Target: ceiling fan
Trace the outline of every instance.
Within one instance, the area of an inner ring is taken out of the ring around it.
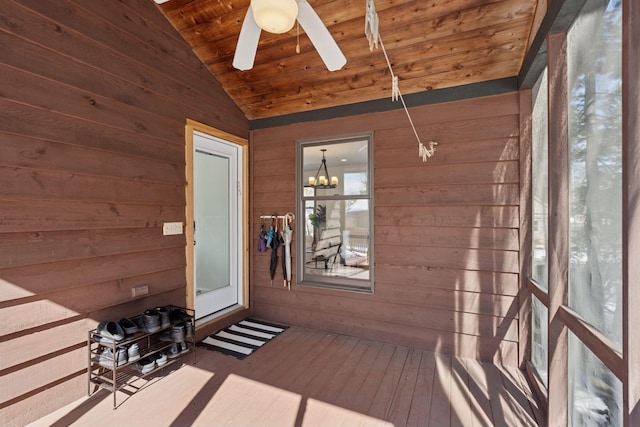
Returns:
[[[232,65],[238,70],[247,70],[253,67],[260,36],[262,30],[277,34],[284,33],[290,30],[297,20],[310,39],[329,71],[335,71],[341,69],[346,63],[346,58],[320,18],[306,0],[252,0],[245,16],[239,37]]]

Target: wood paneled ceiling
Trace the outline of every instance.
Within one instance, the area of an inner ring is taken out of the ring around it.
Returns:
[[[276,35],[262,31],[253,69],[246,71],[237,70],[231,66],[236,45],[249,0],[171,0],[158,7],[250,120],[272,117],[391,97],[391,77],[382,49],[371,51],[364,33],[366,0],[308,0],[327,27],[347,58],[347,64],[339,71],[329,72],[301,28],[299,37],[300,53],[296,53],[297,25],[288,33]],[[426,91],[517,76],[531,40],[531,29],[536,27],[536,8],[538,0],[375,0],[379,21],[379,31],[394,72],[398,76],[400,91],[405,95]]]

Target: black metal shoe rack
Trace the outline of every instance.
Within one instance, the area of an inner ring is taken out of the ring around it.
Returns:
[[[134,368],[136,363],[148,356],[152,356],[159,352],[168,350],[173,343],[159,340],[159,335],[166,331],[170,330],[171,326],[162,329],[154,333],[147,333],[142,329],[119,343],[100,340],[104,337],[95,329],[88,331],[88,366],[87,370],[88,378],[88,395],[90,396],[101,388],[108,390],[113,394],[113,409],[117,409],[117,400],[116,393],[121,389],[132,395],[144,385],[133,384],[139,379],[152,376],[159,371],[167,368],[179,361],[184,359],[186,355],[193,354],[193,364],[196,364],[195,327],[195,311],[191,309],[170,305],[165,307],[170,310],[177,309],[182,310],[190,315],[193,332],[192,337],[185,337],[188,350],[173,358],[167,358],[167,362],[161,366],[156,366],[148,372],[143,373]],[[126,347],[137,342],[138,344],[140,357],[134,361],[128,361],[118,367],[117,363],[117,350],[121,347]],[[100,347],[107,347],[111,349],[113,357],[113,366],[108,368],[98,363],[100,356]],[[140,316],[129,318],[141,326]]]

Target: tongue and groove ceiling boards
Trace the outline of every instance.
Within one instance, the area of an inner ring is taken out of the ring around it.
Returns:
[[[232,65],[239,34],[251,0],[170,0],[157,6],[250,120],[262,119],[387,98],[391,96],[391,77],[381,48],[370,52],[368,41],[364,33],[366,0],[308,0],[346,57],[347,63],[338,71],[329,71],[302,28],[296,25],[289,31],[282,34],[261,33],[253,67],[242,72]],[[536,28],[540,13],[537,0],[375,0],[375,6],[379,19],[379,32],[404,95],[502,79],[517,76],[532,38],[531,31]],[[298,42],[300,53],[295,53]]]

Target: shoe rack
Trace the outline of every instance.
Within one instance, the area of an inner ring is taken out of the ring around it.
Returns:
[[[189,315],[193,333],[191,337],[185,337],[186,349],[175,356],[170,358],[168,354],[173,342],[160,340],[161,335],[170,331],[173,324],[154,333],[145,332],[142,328],[141,315],[129,318],[140,327],[138,332],[118,342],[110,340],[95,329],[89,331],[87,344],[88,350],[88,395],[90,396],[100,389],[105,389],[111,392],[113,397],[113,409],[117,409],[117,392],[121,389],[129,394],[134,393],[145,385],[144,379],[154,378],[169,372],[167,368],[179,361],[184,361],[187,355],[192,355],[193,359],[192,363],[196,365],[195,326],[195,311],[187,308],[170,305],[164,307],[170,310],[182,310]],[[139,349],[139,358],[119,365],[117,353],[119,348],[127,348],[137,342]],[[143,373],[138,367],[138,362],[147,357],[154,357],[162,350],[167,357],[167,361],[160,366],[154,363],[153,368]],[[112,357],[112,363],[100,363],[101,355],[105,348],[110,349]]]

